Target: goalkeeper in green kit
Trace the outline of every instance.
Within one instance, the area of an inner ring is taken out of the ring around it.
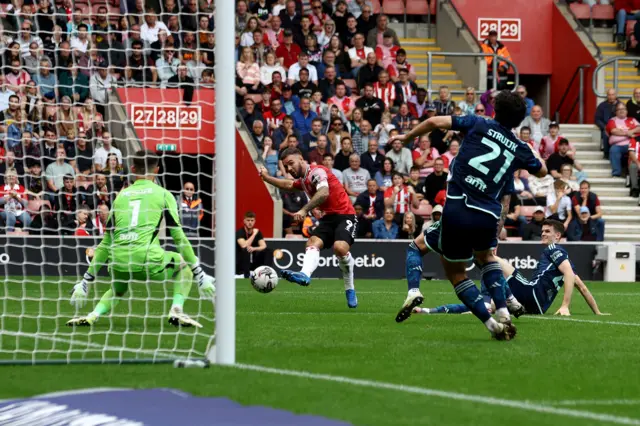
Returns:
[[[71,297],[71,304],[81,308],[86,301],[89,287],[94,281],[101,267],[109,260],[109,271],[113,287],[104,294],[93,311],[84,317],[73,318],[67,322],[67,326],[89,326],[95,323],[101,316],[110,312],[126,293],[130,282],[135,280],[161,283],[173,281],[173,301],[167,321],[174,326],[193,327],[203,327],[183,312],[183,304],[189,293],[193,280],[197,283],[201,297],[213,300],[215,293],[215,279],[203,271],[190,243],[182,230],[175,198],[165,189],[153,182],[159,171],[159,159],[152,151],[142,150],[135,153],[131,170],[136,179],[133,184],[119,193],[113,204],[102,241],[96,249],[90,265],[81,282],[75,285]],[[160,225],[164,218],[178,252],[168,252],[161,247],[158,236]]]

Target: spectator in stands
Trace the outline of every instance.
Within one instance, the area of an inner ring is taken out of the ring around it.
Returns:
[[[65,176],[72,176],[72,180],[75,175],[75,172],[72,166],[65,162],[66,158],[66,152],[63,146],[59,145],[56,151],[56,161],[48,165],[45,172],[47,179],[47,184],[48,188],[51,193],[56,193],[59,189],[63,187]]]
[[[74,169],[75,174],[79,179],[87,177],[93,173],[94,169],[93,162],[94,152],[92,144],[87,142],[85,131],[80,131],[75,142],[75,147],[76,163]]]
[[[554,121],[549,124],[549,134],[543,137],[539,143],[537,147],[540,154],[544,160],[547,160],[552,154],[558,150],[558,141],[562,138],[559,134],[559,127],[558,123]],[[575,158],[572,151],[569,151],[568,154],[571,158]],[[526,127],[520,128],[522,133],[522,129]],[[534,150],[536,147],[534,145]]]
[[[17,121],[21,121],[20,98],[16,95],[9,95],[9,108],[2,111],[0,111],[0,133],[7,133],[7,129],[12,123]]]
[[[166,31],[167,34],[171,34],[164,22],[158,22],[156,14],[153,8],[147,8],[144,19],[145,19],[145,23],[141,25],[140,31],[141,39],[146,41],[147,43],[151,44],[158,40],[158,35],[159,31]],[[207,23],[208,25],[208,18]]]
[[[333,67],[326,67],[324,74],[324,78],[318,83],[318,88],[322,94],[322,100],[328,102],[329,99],[336,95],[337,87],[340,84],[345,84],[342,80],[337,78],[335,68]],[[345,87],[347,95],[349,95],[349,90]]]
[[[332,37],[337,34],[336,31],[336,26],[334,20],[329,19],[324,22],[322,31],[320,34],[316,34],[317,36],[318,46],[324,51],[326,51]]]
[[[599,197],[594,193],[590,191],[591,187],[589,182],[585,180],[580,184],[579,191],[574,194],[572,198],[573,209],[576,215],[576,221],[582,218],[582,213],[581,209],[586,208],[588,209],[589,216],[589,220],[595,223],[598,231],[597,235],[604,238],[605,228],[605,222],[603,218],[602,210]],[[600,239],[596,239],[596,241],[602,241],[601,237]]]
[[[46,235],[53,236],[59,234],[59,229],[56,217],[52,212],[49,204],[41,204],[38,214],[34,218],[29,226],[28,230],[31,235]]]
[[[322,119],[319,117],[317,117],[312,120],[311,125],[311,131],[307,134],[302,137],[302,145],[308,150],[314,149],[317,145],[320,138],[324,138],[326,143],[326,135],[322,134]],[[321,164],[322,160],[322,155],[318,159],[317,164]]]
[[[448,172],[451,164],[453,160],[458,154],[460,146],[460,142],[458,136],[453,136],[449,142],[449,149],[439,157],[443,159],[445,172],[449,173]]]
[[[354,204],[360,205],[363,207],[365,219],[371,222],[383,217],[384,207],[384,191],[380,190],[375,179],[369,178],[366,183],[366,191],[361,192],[357,197]]]
[[[416,192],[416,195],[420,202],[424,198],[423,194],[418,193],[422,184],[424,180],[420,178],[420,167],[413,165],[415,166],[411,166],[409,178],[406,180],[406,184],[412,186]]]
[[[271,176],[279,176],[278,160],[278,153],[275,149],[273,145],[273,139],[269,136],[264,136],[263,142],[259,148],[261,151],[261,156],[266,168]]]
[[[493,30],[488,33],[488,38],[482,42],[481,47],[483,52],[489,54],[496,54],[506,59],[511,61],[510,53],[505,45],[498,41],[498,35],[497,31]],[[497,77],[496,86],[499,91],[506,87],[507,73],[509,66],[505,61],[500,61],[497,68]],[[486,56],[485,58],[487,65],[487,87],[492,88],[494,83],[493,78],[493,56]]]
[[[369,122],[372,127],[375,128],[380,124],[382,114],[386,108],[384,102],[374,96],[374,86],[371,82],[364,85],[364,95],[356,101],[355,106],[362,110],[364,119]]]
[[[135,84],[141,84],[144,86],[145,84],[154,83],[157,81],[157,72],[151,58],[143,54],[143,42],[137,40],[132,42],[132,50],[131,55],[128,59],[127,66],[125,73],[127,82]]]
[[[391,124],[402,134],[409,132],[411,128],[411,121],[415,118],[411,114],[409,108],[407,104],[401,104],[397,114],[392,118]]]
[[[631,139],[635,139],[635,135],[640,134],[640,123],[633,118],[627,117],[627,107],[621,102],[615,106],[615,117],[611,118],[607,124],[606,131],[609,137],[610,151],[610,159],[613,177],[618,177],[622,175],[622,158],[627,155]]]
[[[397,54],[400,48],[399,44],[394,44],[393,33],[388,30],[383,33],[382,43],[377,44],[375,50],[378,65],[385,70],[390,66],[394,64]]]
[[[545,208],[541,206],[537,206],[534,210],[531,221],[523,226],[522,237],[524,241],[540,241],[542,232],[542,225],[545,220]]]
[[[24,57],[24,69],[29,73],[32,78],[37,74],[38,69],[40,60],[43,56],[42,52],[39,48],[38,43],[32,41],[29,45],[29,55]]]
[[[431,147],[431,142],[428,135],[424,135],[419,138],[418,147],[412,151],[413,164],[420,168],[420,177],[425,178],[433,172],[436,159],[440,157],[440,155],[436,149]]]
[[[23,228],[28,228],[31,222],[31,217],[26,209],[28,202],[24,187],[19,183],[17,173],[13,170],[8,170],[4,175],[4,183],[0,197],[0,206],[3,207],[3,211],[0,211],[0,217],[3,221],[6,227],[6,232],[13,232],[17,221],[21,223]]]
[[[180,59],[175,56],[175,50],[172,46],[168,46],[164,48],[161,58],[158,59],[156,63],[156,67],[158,75],[161,85],[166,85],[169,79],[177,74],[177,69],[180,64]]]
[[[4,184],[3,176],[6,172],[10,171],[14,171],[18,176],[20,181],[24,174],[24,170],[22,162],[16,161],[16,157],[13,151],[7,151],[4,157],[4,161],[0,162],[0,184]]]
[[[372,132],[372,128],[369,122],[365,120],[363,120],[360,128],[360,132],[355,135],[352,139],[354,147],[354,151],[358,154],[362,154],[367,151],[368,144],[371,139],[376,139],[375,135]]]
[[[308,55],[309,59],[309,63],[317,67],[322,61],[323,50],[319,44],[316,35],[312,33],[306,37],[305,42],[302,46],[303,47],[302,51],[303,51]],[[319,78],[323,78],[319,74]]]
[[[42,175],[42,170],[40,162],[34,162],[30,165],[28,173],[25,177],[25,185],[26,193],[29,199],[34,199],[39,200],[45,198],[45,190],[47,187],[46,179],[44,175]]]
[[[600,232],[597,222],[590,217],[589,207],[583,206],[578,208],[578,214],[575,220],[570,223],[567,229],[566,235],[568,241],[604,241],[604,234]]]
[[[566,230],[573,217],[571,205],[571,200],[568,196],[570,190],[566,184],[561,180],[557,180],[554,184],[554,192],[547,195],[546,206],[547,204],[546,217],[552,219],[557,220],[563,223]]]
[[[323,161],[325,154],[329,153],[327,136],[323,135],[319,135],[317,139],[316,146],[310,151],[309,156],[309,160],[310,164],[314,164],[319,165],[323,164]]]
[[[312,124],[313,120],[317,118],[316,112],[311,111],[310,106],[310,98],[303,98],[299,101],[300,103],[299,109],[293,112],[292,116],[294,123],[294,127],[300,134],[303,137],[311,132],[312,128]]]
[[[441,86],[439,89],[439,99],[433,102],[436,109],[436,114],[440,116],[448,115],[452,115],[455,106],[454,102],[450,100],[450,95],[448,86]]]
[[[396,84],[400,79],[400,75],[402,71],[406,71],[406,81],[409,81],[414,88],[414,92],[417,87],[414,83],[417,77],[415,70],[413,66],[407,62],[407,54],[405,49],[399,48],[396,53],[395,58],[391,64],[386,67],[386,70],[389,74],[392,81]],[[411,96],[404,96],[407,101]]]
[[[263,143],[265,138],[269,136],[265,135],[264,124],[261,120],[254,120],[251,130],[251,135],[257,148],[261,149],[263,147]]]
[[[549,134],[549,128],[551,121],[543,116],[542,108],[538,105],[534,105],[531,110],[531,114],[525,118],[521,124],[521,126],[528,126],[531,130],[531,137],[538,145],[543,138]]]
[[[513,180],[514,191],[512,194],[512,198],[516,198],[514,196],[523,204],[529,205],[531,203],[535,203],[534,196],[531,192],[529,186],[527,178],[521,177],[521,170],[516,170],[514,173],[514,182]]]
[[[56,195],[56,207],[58,211],[58,218],[59,222],[64,224],[70,216],[73,217],[75,212],[81,205],[86,204],[83,195],[79,193],[75,184],[75,179],[73,175],[68,174],[63,176],[62,180],[63,182],[62,186],[58,188]]]
[[[309,63],[309,57],[307,53],[303,51],[299,53],[297,62],[292,64],[289,68],[288,75],[288,84],[291,85],[300,80],[299,74],[302,69],[307,69],[309,73],[309,78],[313,84],[318,84],[318,75],[316,67]]]
[[[353,78],[358,78],[359,73],[360,69],[368,63],[368,58],[371,53],[374,53],[374,51],[371,47],[365,46],[365,38],[363,34],[357,33],[353,38],[353,42],[354,46],[350,48],[348,52],[350,60],[351,70],[351,74]]]
[[[42,150],[41,157],[43,169],[46,171],[47,167],[52,163],[56,161],[56,154],[58,146],[57,141],[57,137],[55,129],[51,127],[47,127],[44,131],[44,135],[43,140],[44,142],[41,146]]]
[[[421,120],[425,119],[429,111],[435,112],[435,106],[428,101],[427,96],[427,91],[423,88],[418,88],[415,95],[410,98],[408,105],[412,116]]]
[[[381,122],[375,127],[374,131],[374,135],[378,137],[379,142],[382,147],[384,147],[385,151],[387,151],[391,148],[388,145],[388,141],[391,135],[392,130],[398,131],[393,123],[392,125],[393,120],[389,111],[383,111],[381,118]]]
[[[640,88],[635,88],[632,97],[627,101],[626,105],[628,112],[628,116],[635,119],[640,122]]]
[[[626,21],[631,20],[640,20],[640,0],[615,0],[614,5],[616,13],[616,42],[621,43],[625,40],[626,26]]]
[[[273,75],[276,70],[280,75],[284,75],[287,73],[284,69],[280,64],[276,62],[276,54],[269,50],[265,56],[265,62],[260,68],[260,80],[262,85],[267,86],[272,83]]]
[[[369,30],[367,37],[367,46],[373,46],[382,45],[384,42],[384,36],[385,32],[388,32],[392,38],[393,44],[399,46],[400,42],[394,29],[388,27],[388,17],[383,14],[379,14],[376,19],[376,27]]]
[[[395,172],[395,164],[393,160],[389,158],[384,158],[382,167],[375,175],[375,179],[381,191],[385,191],[389,188],[393,186],[393,176]]]
[[[95,150],[94,159],[95,169],[98,171],[102,171],[106,167],[107,161],[109,154],[116,154],[118,160],[118,164],[122,166],[122,153],[119,149],[112,145],[112,140],[110,132],[104,131],[101,138],[102,143],[102,147]]]
[[[347,134],[340,139],[340,143],[341,149],[337,153],[334,158],[334,164],[335,168],[343,172],[350,166],[350,161],[349,159],[353,153],[354,154],[351,138]],[[328,136],[329,140],[331,140],[331,136]]]
[[[567,184],[570,189],[572,193],[579,190],[579,184],[576,176],[572,175],[572,166],[568,164],[562,164],[560,171],[560,179]]]
[[[350,120],[352,112],[355,107],[355,103],[353,99],[347,95],[347,90],[346,86],[343,81],[336,84],[336,91],[335,96],[327,100],[328,106],[336,105],[339,109],[345,116],[345,117]]]
[[[247,2],[244,0],[238,0],[236,3],[236,22],[235,26],[238,33],[243,32],[248,23],[248,22],[253,15],[249,13]],[[182,28],[192,31],[195,31],[197,27],[197,17],[198,13],[197,0],[188,0],[188,10],[183,11],[183,15],[191,15],[195,18],[192,22],[191,20],[182,22]]]
[[[266,122],[269,133],[271,133],[275,131],[281,126],[286,115],[281,109],[282,107],[282,103],[279,97],[277,98],[273,98],[271,102],[269,111],[264,113],[264,121]],[[278,148],[278,144],[276,144],[276,148]]]
[[[634,137],[630,142],[629,151],[628,149],[629,156],[628,169],[629,167],[630,189],[630,196],[634,197],[638,197],[640,194],[639,176],[640,164],[639,151],[640,153],[640,141]]]
[[[307,36],[308,37],[312,35],[315,36],[314,32],[311,29],[311,21],[309,16],[302,16],[300,22],[300,26],[292,30],[293,34],[293,42],[297,45],[301,47],[306,45]]]
[[[402,142],[398,140],[394,140],[392,145],[392,149],[386,153],[387,158],[392,159],[395,165],[395,170],[402,175],[408,177],[410,169],[413,164],[413,160],[411,151],[407,148],[403,146]]]
[[[259,29],[259,23],[257,17],[251,17],[248,22],[241,34],[240,46],[245,47],[250,47],[254,46],[255,42],[253,34],[255,30]],[[208,23],[209,22],[205,22],[206,17],[200,17],[198,32],[202,35],[202,34],[206,34]]]
[[[63,72],[59,78],[59,96],[69,96],[76,103],[83,103],[89,94],[89,80],[87,76],[78,72],[78,66],[74,65],[70,67],[68,72]]]
[[[609,135],[606,128],[611,118],[615,117],[617,115],[616,111],[617,105],[620,101],[618,99],[616,89],[607,89],[607,99],[598,105],[595,115],[595,123],[601,131],[602,141],[602,149],[604,153],[604,158],[609,159],[610,144],[609,141]]]
[[[546,204],[546,199],[547,195],[554,192],[553,186],[555,181],[554,177],[550,174],[549,174],[542,178],[537,178],[536,176],[529,174],[528,180],[530,191],[534,196],[537,204]]]
[[[357,195],[367,190],[367,183],[371,176],[368,170],[360,167],[360,158],[357,153],[353,153],[349,158],[349,167],[343,171],[344,186],[346,191],[350,198],[352,203],[355,203]]]
[[[75,215],[71,214],[67,216],[61,226],[63,234],[79,236],[90,236],[94,234],[95,230],[93,227],[92,214],[90,207],[86,205],[81,205],[75,213]]]
[[[394,172],[392,179],[392,187],[387,188],[384,193],[384,202],[386,207],[393,207],[395,215],[394,221],[400,226],[402,223],[404,214],[414,208],[419,208],[419,201],[416,195],[414,188],[404,183],[404,178],[399,172]]]
[[[429,221],[425,221],[422,227],[423,231],[434,225],[437,222],[439,222],[442,216],[443,208],[443,206],[439,205],[437,205],[433,207],[431,214],[431,218]]]
[[[377,59],[376,54],[372,52],[367,55],[365,65],[360,67],[357,74],[356,79],[357,86],[361,91],[368,82],[373,84],[378,82],[378,78],[380,73],[385,70],[377,64]]]
[[[358,33],[357,24],[357,17],[353,16],[348,16],[346,22],[346,29],[339,31],[339,35],[341,42],[346,49],[350,60],[350,55],[348,51],[354,46],[354,39]]]
[[[400,105],[404,103],[408,104],[418,89],[416,83],[409,79],[409,71],[405,68],[400,68],[398,72],[398,76],[395,85],[396,99],[395,104]]]
[[[286,235],[297,233],[299,235],[303,223],[295,219],[295,215],[299,210],[303,208],[306,203],[308,198],[303,191],[281,191],[281,197],[283,205],[283,230]]]
[[[198,230],[204,213],[202,201],[195,192],[195,186],[192,182],[186,181],[183,186],[183,190],[181,196],[177,197],[177,201],[180,208],[180,216],[182,228],[188,237],[198,237]]]
[[[108,97],[112,90],[116,85],[117,80],[115,76],[109,72],[106,63],[102,62],[97,65],[97,71],[92,75],[89,83],[90,95],[100,107],[107,104]]]
[[[290,136],[294,136],[298,141],[302,138],[299,133],[293,126],[293,121],[292,117],[287,115],[283,118],[281,126],[277,130],[273,132],[273,139],[275,148],[280,151],[284,150],[288,146],[285,142]]]
[[[374,92],[374,96],[379,99],[382,100],[386,108],[391,108],[395,104],[396,98],[395,85],[390,81],[388,72],[383,70],[378,75],[378,81],[373,84]]]
[[[372,177],[377,175],[377,174],[382,168],[385,157],[378,152],[378,140],[374,138],[370,138],[368,142],[368,148],[367,152],[362,153],[360,158],[362,167],[369,171],[369,172]]]
[[[279,63],[287,70],[295,64],[299,62],[300,58],[299,57],[303,52],[299,46],[293,42],[293,34],[291,29],[285,29],[283,32],[283,41],[276,50],[275,53]],[[306,61],[308,64],[308,55],[306,55]],[[304,66],[308,68],[306,63]]]
[[[417,222],[416,217],[413,213],[409,211],[404,214],[401,229],[400,227],[397,239],[410,239],[412,240],[422,233],[421,227],[417,226]]]
[[[112,193],[108,187],[107,181],[107,177],[103,172],[99,172],[94,175],[94,184],[88,187],[86,192],[87,204],[90,204],[93,208],[97,208],[100,205],[105,205],[111,209],[112,199]]]
[[[300,27],[301,16],[296,10],[296,2],[293,0],[289,0],[286,4],[286,8],[281,11],[279,15],[282,22],[282,27],[285,29],[294,29]]]
[[[299,98],[307,98],[311,99],[313,93],[318,90],[318,86],[310,81],[310,77],[309,70],[304,68],[299,71],[299,81],[293,84],[292,89],[293,95]]]
[[[519,85],[516,89],[516,93],[524,100],[527,107],[526,115],[529,116],[534,105],[534,101],[531,98],[527,97],[527,91],[525,86],[523,85]]]
[[[322,165],[324,166],[333,173],[341,184],[345,183],[344,182],[342,171],[338,170],[339,169],[334,168],[334,157],[333,155],[329,153],[325,153],[323,157]]]
[[[396,239],[398,235],[399,230],[399,226],[394,220],[394,211],[393,207],[386,207],[384,211],[383,219],[379,219],[373,222],[372,226],[373,234],[374,238],[379,239]]]
[[[260,121],[264,123],[265,118],[264,118],[259,110],[255,108],[255,104],[252,98],[248,97],[244,99],[243,106],[240,110],[240,115],[243,120],[248,127],[253,127],[253,123],[256,121]]]
[[[29,56],[29,47],[32,42],[36,42],[41,50],[43,46],[43,42],[41,38],[36,35],[32,35],[32,21],[28,19],[23,19],[20,25],[21,29],[15,41],[19,42],[21,55],[23,58]]]
[[[91,222],[95,235],[100,236],[104,235],[107,225],[109,214],[109,209],[104,205],[100,205],[94,213],[94,217]]]
[[[253,50],[249,47],[244,47],[242,51],[240,60],[236,63],[236,73],[242,83],[242,87],[246,89],[248,93],[260,93],[260,67],[255,61]]]
[[[429,203],[430,205],[434,206],[438,204],[436,200],[439,193],[446,188],[446,184],[448,175],[444,170],[444,162],[442,158],[437,158],[434,162],[434,171],[424,179],[424,183],[419,191]]]
[[[474,115],[475,109],[479,102],[476,101],[476,96],[474,87],[468,87],[465,92],[465,99],[458,104],[461,109],[463,115]]]
[[[17,94],[13,90],[9,89],[6,80],[4,73],[0,72],[0,111],[3,111],[9,108],[9,101],[11,96]]]
[[[89,28],[87,24],[81,23],[78,27],[78,31],[76,36],[72,36],[70,40],[70,45],[74,58],[78,59],[87,53],[90,46],[89,31],[88,33]]]
[[[330,143],[331,152],[338,152],[338,147],[342,146],[342,142],[345,138],[349,140],[349,155],[353,152],[352,146],[352,142],[349,133],[344,130],[344,125],[343,121],[339,118],[334,118],[331,122],[331,130],[327,133],[327,137]],[[336,159],[336,167],[342,170],[340,167],[344,165],[345,169],[348,164],[348,157],[340,160]]]
[[[103,171],[108,177],[108,185],[112,192],[117,193],[124,187],[128,186],[127,178],[126,178],[123,167],[119,163],[118,156],[114,153],[108,154],[107,165]]]
[[[568,164],[580,171],[582,171],[583,167],[578,161],[571,158],[568,154],[570,149],[568,141],[565,139],[560,139],[558,142],[558,152],[553,153],[547,160],[547,168],[552,176],[557,179],[561,178],[561,173],[560,175],[562,165]],[[578,176],[578,180],[580,180],[580,176]]]

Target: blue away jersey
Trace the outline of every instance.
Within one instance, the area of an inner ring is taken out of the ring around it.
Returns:
[[[568,259],[575,274],[575,268],[573,264],[569,259],[567,251],[562,247],[552,243],[543,250],[539,261],[537,270],[531,282],[542,286],[546,295],[547,299],[544,304],[543,312],[549,307],[558,293],[560,288],[564,285],[564,277],[558,266]]]
[[[521,141],[513,134],[511,130],[504,127],[494,120],[475,116],[453,116],[451,130],[464,132],[465,136],[459,152],[452,165],[449,180],[456,184],[451,186],[447,194],[448,198],[464,199],[467,206],[492,214],[496,218],[500,218],[501,208],[500,199],[504,193],[509,193],[507,186],[509,181],[513,182],[513,172],[518,169],[525,169],[533,174],[537,173],[542,166],[541,162],[536,158],[527,144]]]

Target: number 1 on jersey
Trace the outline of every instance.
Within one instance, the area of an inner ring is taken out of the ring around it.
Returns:
[[[482,164],[497,159],[501,154],[505,157],[505,161],[501,168],[493,179],[495,183],[498,183],[504,174],[505,174],[515,157],[511,152],[501,150],[500,146],[496,143],[483,136],[481,143],[490,147],[492,151],[474,158],[469,161],[469,165],[473,167],[485,175],[489,174],[489,168]]]
[[[134,200],[136,201],[131,201],[129,202],[129,206],[131,210],[131,220],[130,227],[134,227],[137,226],[138,222],[139,214],[140,212],[141,200]]]

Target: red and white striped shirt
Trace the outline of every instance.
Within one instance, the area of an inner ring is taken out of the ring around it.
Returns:
[[[407,83],[407,84],[403,86],[402,84],[399,85],[401,93],[402,93],[404,101],[404,103],[408,103],[411,98],[414,94],[414,93],[412,89],[411,84]],[[414,117],[417,118],[419,117]]]
[[[354,103],[352,98],[346,96],[341,99],[336,96],[334,96],[328,100],[328,105],[336,105],[343,113],[347,114],[350,110],[354,108]]]
[[[408,185],[403,185],[401,190],[395,195],[393,208],[394,208],[395,213],[403,214],[410,211],[410,207],[413,201],[414,194],[408,191]],[[384,194],[384,197],[387,198],[393,197],[394,186],[387,188]]]
[[[395,86],[391,82],[387,82],[384,86],[377,82],[374,85],[374,96],[382,100],[387,108],[390,108],[393,104],[396,98]]]

